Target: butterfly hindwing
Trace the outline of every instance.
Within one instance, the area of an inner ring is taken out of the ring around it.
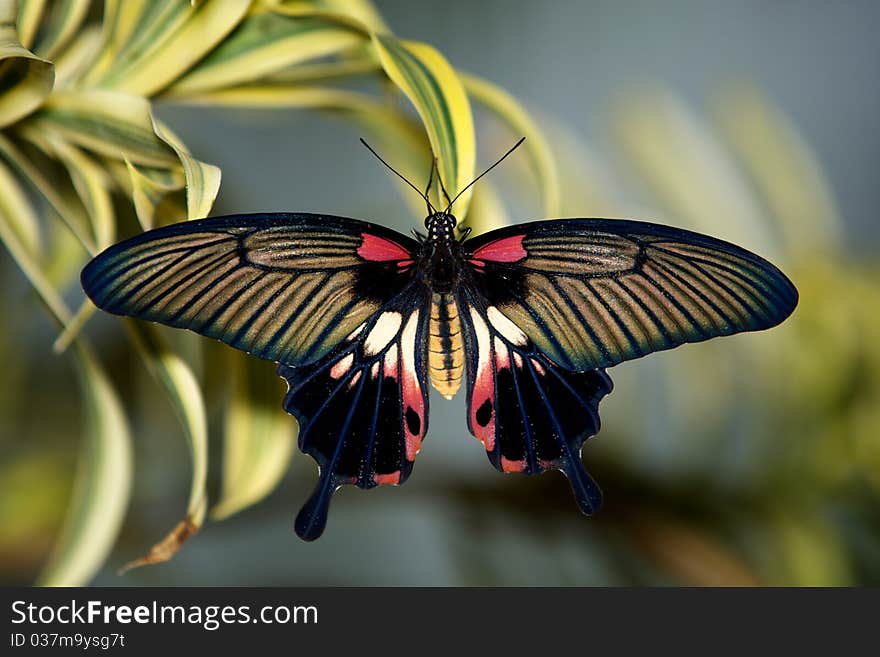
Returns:
[[[519,326],[544,353],[561,366],[577,371],[610,366],[657,351],[718,336],[773,327],[787,317],[797,304],[797,290],[773,264],[735,245],[689,231],[642,222],[615,220],[570,219],[532,222],[499,229],[465,242],[476,287],[488,302]]]
[[[412,280],[413,255],[419,248],[414,241],[391,230],[352,219],[308,214],[275,213],[227,216],[179,223],[147,232],[110,247],[87,265],[81,277],[84,289],[97,306],[109,312],[148,320],[201,333],[263,358],[293,365],[316,361],[399,292]]]
[[[386,304],[320,360],[304,366],[279,365],[279,373],[290,384],[283,407],[300,421],[299,441],[301,450],[314,458],[319,465],[320,475],[316,489],[297,517],[295,527],[298,534],[307,541],[317,538],[323,532],[331,496],[338,487],[348,484],[368,489],[380,484],[402,484],[409,475],[427,429],[428,405],[425,357],[429,293],[421,283],[415,282]]]
[[[467,359],[467,383],[468,425],[472,434],[483,443],[491,463],[500,471],[534,474],[551,469],[563,470],[569,480],[580,508],[587,514],[594,512],[601,502],[601,493],[583,466],[580,455],[583,442],[599,430],[598,403],[612,388],[611,380],[602,369],[573,372],[558,367],[512,322],[474,290],[466,287],[459,296]]]

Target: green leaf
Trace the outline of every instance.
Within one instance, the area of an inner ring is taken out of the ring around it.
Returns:
[[[34,41],[45,11],[47,0],[19,0],[19,9],[16,18],[16,24],[18,36],[22,45],[28,49],[32,48]]]
[[[527,137],[524,146],[531,159],[539,184],[543,198],[544,212],[547,217],[558,217],[560,202],[560,186],[555,157],[542,131],[518,101],[504,90],[488,81],[476,76],[459,73],[465,89],[472,99],[483,105],[508,125],[516,137]]]
[[[160,139],[171,147],[179,159],[185,177],[187,214],[189,220],[207,217],[219,192],[221,180],[221,170],[217,167],[200,161],[191,156],[182,142],[171,130],[160,121],[153,119],[153,130]]]
[[[471,182],[474,174],[475,144],[473,120],[468,99],[461,82],[448,62],[432,47],[421,43],[401,41],[391,36],[368,32],[368,27],[352,16],[324,11],[320,6],[316,9],[290,2],[288,14],[292,15],[325,19],[371,36],[373,44],[385,72],[412,102],[424,125],[433,151],[437,157],[439,172],[449,193],[453,196]],[[456,209],[460,216],[466,216],[471,190],[467,190],[459,200]],[[205,94],[194,94],[196,103],[232,97],[221,93]],[[264,98],[270,97],[279,98],[278,94],[263,86],[258,90],[250,89],[251,98],[256,98],[258,93]],[[244,89],[239,87],[232,93],[240,98]],[[286,93],[297,93],[296,89]]]
[[[73,494],[63,527],[52,553],[37,580],[38,586],[81,586],[87,584],[106,560],[117,538],[127,510],[132,480],[132,450],[130,433],[121,402],[111,383],[86,344],[80,341],[74,351],[86,415],[85,447],[80,450],[80,462]]]
[[[89,69],[98,53],[102,44],[102,33],[99,27],[89,26],[81,29],[62,53],[53,60],[55,67],[55,89],[64,89],[75,85]]]
[[[66,167],[76,190],[86,210],[90,220],[95,243],[98,251],[108,247],[114,242],[116,234],[115,214],[110,193],[111,182],[104,170],[92,158],[62,139],[57,139],[50,135],[48,139],[57,156]]]
[[[172,404],[184,429],[192,460],[192,480],[186,515],[175,527],[143,556],[125,565],[122,570],[165,561],[173,557],[187,539],[198,531],[204,519],[207,505],[207,423],[205,407],[201,391],[196,378],[187,364],[170,349],[155,326],[133,320],[125,320],[125,324],[136,347],[154,378],[162,385]]]
[[[104,0],[104,10],[102,22],[102,32],[100,52],[84,77],[83,82],[83,87],[93,87],[108,71],[114,64],[118,64],[119,54],[125,47],[130,46],[136,29],[144,24],[142,17],[149,2],[153,7],[157,7],[161,4],[155,0]],[[163,1],[163,6],[169,4]]]
[[[425,127],[432,149],[438,160],[438,170],[450,195],[454,198],[474,177],[475,143],[473,120],[468,99],[459,77],[445,59],[432,47],[425,44],[403,41],[390,36],[373,34],[373,42],[386,74],[398,86],[414,105]],[[472,190],[467,190],[458,201],[455,209],[459,216],[465,217]]]
[[[98,82],[101,86],[146,96],[152,96],[171,84],[207,54],[231,32],[242,19],[250,6],[252,0],[206,0],[195,6],[176,0],[154,0],[143,9],[132,30],[129,41],[122,47]]]
[[[320,18],[290,17],[265,11],[251,14],[237,27],[235,31],[194,68],[167,90],[166,95],[177,97],[252,81],[298,63],[340,52],[364,42],[366,38],[362,33]]]
[[[28,120],[25,127],[42,134],[53,133],[73,143],[110,158],[122,160],[126,158],[135,163],[149,166],[168,167],[175,165],[178,160],[173,150],[157,137],[154,131],[150,104],[146,99],[133,95],[109,90],[85,90],[81,91],[59,91],[52,96],[38,114]]]
[[[355,20],[374,33],[385,33],[389,31],[379,12],[370,0],[316,0],[310,4],[327,11],[347,16]],[[297,0],[281,0],[277,3],[283,9],[284,5],[292,6],[298,4]],[[270,0],[274,5],[276,0]]]
[[[86,449],[81,460],[73,499],[58,543],[39,581],[45,585],[79,585],[87,583],[104,561],[116,539],[126,509],[131,487],[131,449],[128,429],[120,402],[86,342],[77,340],[76,362],[86,404],[88,424]],[[20,238],[22,228],[16,227],[28,213],[28,209],[21,205],[22,194],[5,166],[0,165],[0,238],[55,320],[64,327],[71,321],[71,316],[60,295],[48,281],[32,250]]]
[[[4,0],[0,5],[0,128],[10,125],[33,112],[46,100],[52,90],[54,82],[54,67],[50,62],[36,55],[22,46],[17,37],[15,24],[16,14],[16,3],[11,0]]]
[[[179,100],[188,104],[237,107],[317,109],[335,112],[363,127],[384,153],[393,152],[394,166],[407,177],[417,179],[430,169],[431,154],[424,131],[418,122],[406,115],[361,93],[341,89],[311,86],[263,84],[259,83],[197,94]],[[422,214],[425,210],[423,201],[404,183],[398,182],[403,198],[418,215]]]
[[[18,174],[46,199],[51,209],[55,211],[72,233],[80,242],[88,253],[96,253],[94,239],[90,234],[88,218],[85,213],[83,208],[73,202],[60,190],[61,184],[57,181],[49,179],[40,168],[10,140],[0,133],[0,152],[7,161],[14,166]]]
[[[115,214],[110,192],[110,180],[102,168],[80,150],[64,141],[48,137],[56,154],[66,167],[76,190],[90,219],[96,247],[99,251],[111,245],[115,239],[116,231]],[[53,352],[61,353],[68,347],[95,310],[95,306],[86,299],[72,321],[68,323],[53,345]]]
[[[33,208],[30,204],[24,192],[9,169],[0,160],[0,212],[5,218],[5,222],[10,235],[28,257],[37,258],[42,250],[39,222]]]
[[[37,41],[34,47],[35,51],[48,60],[54,60],[77,32],[85,18],[92,0],[54,0],[49,6],[49,11],[43,14]]]
[[[183,189],[185,182],[184,175],[176,170],[139,167],[126,160],[126,164],[130,177],[131,195],[138,219],[143,230],[149,230],[163,224],[181,220],[180,216],[174,217],[171,222],[157,221],[157,213],[160,205],[169,194]]]
[[[180,167],[185,181],[188,219],[206,217],[219,190],[220,170],[216,167],[201,162],[192,157],[180,141],[166,126],[155,120],[146,101],[114,92],[97,92],[98,97],[110,96],[125,101],[135,99],[128,107],[119,106],[115,115],[117,130],[114,134],[137,134],[137,145],[153,140],[155,147],[163,147],[177,158],[166,177],[166,184],[175,184],[173,171]],[[115,240],[115,220],[110,194],[110,178],[90,157],[63,139],[64,130],[37,132],[32,120],[21,133],[64,163],[91,219],[96,247],[101,251]],[[140,220],[147,226],[151,225],[158,200],[156,187],[161,175],[154,173],[151,185],[147,183],[147,175],[131,168],[131,194]],[[77,314],[76,321],[71,323],[55,342],[54,349],[59,353],[67,347],[95,309],[87,301]],[[83,143],[91,144],[96,151],[113,151],[106,143],[102,146],[95,144],[94,140],[82,138]],[[143,122],[149,120],[150,132],[146,137]],[[122,155],[129,167],[135,167],[123,151]],[[73,98],[83,102],[82,94],[72,94]]]
[[[210,513],[214,519],[223,519],[261,500],[276,487],[288,468],[297,434],[297,425],[294,419],[285,413],[277,402],[284,391],[282,382],[271,374],[271,369],[262,361],[228,350],[228,372],[232,382],[231,398],[226,407],[223,471],[223,485],[220,500]]]

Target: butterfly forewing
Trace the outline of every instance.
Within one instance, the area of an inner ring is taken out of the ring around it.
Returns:
[[[146,233],[111,247],[89,263],[81,276],[84,289],[98,307],[115,314],[132,316],[190,330],[219,340],[260,357],[293,365],[312,362],[330,351],[336,344],[402,290],[412,279],[412,253],[419,248],[415,242],[388,229],[350,219],[304,214],[257,214],[230,216],[180,223]]]
[[[576,371],[609,366],[653,352],[713,337],[773,327],[790,314],[797,302],[797,291],[787,278],[769,262],[737,246],[713,238],[669,227],[632,221],[571,219],[527,223],[497,230],[467,242],[475,285],[484,298],[524,331],[535,344],[558,365]]]

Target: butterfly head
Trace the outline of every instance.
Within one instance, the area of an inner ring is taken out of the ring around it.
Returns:
[[[447,212],[436,212],[426,217],[424,222],[425,226],[428,231],[428,240],[434,242],[442,241],[444,242],[454,239],[454,231],[457,224],[457,220],[454,215]]]

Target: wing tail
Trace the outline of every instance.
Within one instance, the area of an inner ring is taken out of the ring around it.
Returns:
[[[322,535],[326,526],[330,503],[333,494],[341,485],[336,478],[332,476],[332,472],[328,470],[322,472],[318,484],[312,494],[296,516],[294,527],[295,531],[300,538],[306,541],[314,541]]]

